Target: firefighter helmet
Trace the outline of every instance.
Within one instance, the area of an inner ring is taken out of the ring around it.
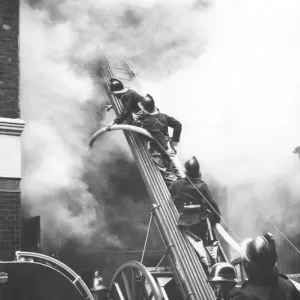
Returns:
[[[154,113],[156,110],[155,106],[155,102],[152,96],[148,94],[147,94],[142,101],[138,103],[139,107],[145,112],[149,114]]]
[[[115,78],[113,78],[109,80],[109,84],[110,90],[112,94],[122,94],[128,91],[128,88],[125,88],[122,82],[119,80]]]
[[[195,177],[199,176],[200,170],[200,165],[196,157],[194,156],[188,160],[185,164],[184,166],[186,170],[187,176],[190,177]]]
[[[209,282],[238,282],[237,277],[236,268],[235,270],[234,266],[229,263],[223,262],[219,262],[221,263],[217,263],[212,267],[207,280]]]
[[[272,234],[268,233],[263,236],[259,236],[254,239],[246,239],[242,242],[241,246],[242,252],[242,257],[244,264],[253,268],[256,268],[267,271],[271,271],[274,267],[277,261],[277,257],[275,243],[274,239]]]

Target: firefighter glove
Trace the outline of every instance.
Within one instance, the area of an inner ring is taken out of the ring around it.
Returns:
[[[215,213],[214,214],[211,210],[207,209],[208,217],[210,221],[212,226],[214,226],[218,223],[220,222],[220,216]]]
[[[108,132],[109,131],[112,129],[110,127],[116,123],[113,121],[111,123],[110,122],[106,128]]]

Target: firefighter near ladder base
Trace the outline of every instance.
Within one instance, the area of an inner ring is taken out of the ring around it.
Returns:
[[[153,136],[153,140],[149,141],[149,150],[153,160],[161,174],[168,188],[176,180],[181,177],[180,172],[170,157],[176,155],[176,150],[175,148],[179,142],[182,129],[182,126],[180,122],[174,118],[158,111],[155,106],[155,102],[152,96],[148,94],[143,101],[138,103],[139,106],[144,114],[142,123],[142,127],[148,131]],[[173,134],[172,138],[169,136],[168,131],[169,127],[173,128]]]
[[[245,239],[241,245],[241,255],[243,264],[248,280],[239,288],[237,287],[233,289],[230,295],[230,300],[300,300],[300,293],[292,282],[284,275],[278,274],[277,260],[277,256],[274,238],[269,232],[263,236],[259,236],[254,239]]]
[[[229,297],[230,293],[233,289],[238,281],[236,269],[235,270],[234,266],[229,263],[225,262],[221,262],[214,265],[213,266],[210,272],[207,280],[211,285],[217,300],[229,300]]]
[[[111,126],[115,124],[120,124],[126,121],[130,124],[141,126],[141,119],[143,115],[142,111],[138,105],[139,102],[143,101],[144,97],[139,94],[135,91],[124,87],[123,83],[119,80],[115,78],[111,78],[109,82],[109,86],[111,94],[113,94],[116,98],[120,100],[123,106],[123,107],[120,113],[108,126]]]
[[[178,226],[195,235],[202,240],[203,248],[202,254],[200,254],[200,259],[207,275],[212,265],[218,261],[218,243],[212,229],[215,224],[220,222],[220,212],[218,206],[213,197],[207,184],[202,180],[202,176],[200,170],[200,165],[196,157],[193,157],[185,163],[186,177],[178,180],[173,183],[170,188],[170,193],[179,214]]]

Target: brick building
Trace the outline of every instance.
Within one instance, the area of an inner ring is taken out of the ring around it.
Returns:
[[[19,102],[19,0],[2,0],[0,3],[0,261],[13,259],[15,251],[20,249],[20,242],[21,238],[20,231],[20,214],[21,196],[20,192],[21,170],[21,142],[20,137],[24,128],[25,123],[20,119]]]

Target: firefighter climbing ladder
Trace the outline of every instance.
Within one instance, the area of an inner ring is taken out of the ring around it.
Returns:
[[[141,140],[139,136],[135,133],[130,131],[124,131],[125,136],[136,161],[141,174],[145,183],[153,205],[151,213],[151,220],[154,220],[160,233],[166,249],[164,257],[168,258],[171,272],[163,272],[158,268],[154,268],[150,270],[140,263],[136,262],[132,262],[125,264],[118,269],[113,278],[110,288],[110,299],[173,299],[172,295],[167,295],[166,291],[164,287],[172,280],[175,282],[181,293],[182,299],[214,299],[213,291],[206,282],[206,276],[199,259],[196,254],[185,233],[179,230],[177,226],[178,213],[172,201],[168,190],[161,175],[154,164],[148,151],[146,142]],[[122,106],[119,100],[109,93],[109,79],[116,78],[121,80],[126,87],[139,86],[135,76],[125,58],[119,59],[104,56],[101,70],[102,79],[109,96],[112,105],[116,113],[120,113]]]

